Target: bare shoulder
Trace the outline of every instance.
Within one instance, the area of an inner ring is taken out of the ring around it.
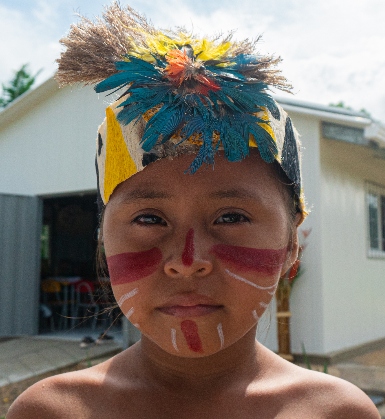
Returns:
[[[353,419],[381,419],[376,407],[367,395],[356,386],[342,379],[326,374],[314,371],[310,371],[300,367],[294,366],[296,370],[297,382],[293,389],[298,389],[298,395],[309,405],[304,407],[310,407],[313,414],[317,411],[321,414],[318,416],[324,418]]]
[[[265,348],[262,352],[272,373],[269,377],[269,387],[274,389],[273,394],[281,403],[282,408],[280,414],[285,418],[303,418],[363,419],[381,419],[377,409],[368,396],[356,386],[346,381],[328,374],[309,370],[287,362],[275,354]]]
[[[87,398],[87,393],[92,394],[92,390],[100,386],[103,380],[100,369],[95,368],[62,374],[50,377],[40,381],[31,386],[18,397],[11,406],[5,419],[28,419],[32,418],[47,419],[62,419],[78,417],[86,417],[85,413],[88,409],[87,405],[92,401],[92,396]]]

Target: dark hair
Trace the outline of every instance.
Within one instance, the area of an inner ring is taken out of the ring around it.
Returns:
[[[278,162],[274,161],[272,165],[276,174],[281,188],[285,195],[285,199],[286,199],[289,218],[294,221],[298,213],[302,213],[299,197],[295,190],[295,185],[288,177]]]

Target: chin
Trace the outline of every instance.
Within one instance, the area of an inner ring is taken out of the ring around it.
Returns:
[[[256,322],[252,320],[246,328],[245,323],[231,326],[225,323],[217,322],[210,322],[194,319],[185,319],[180,321],[172,327],[160,327],[155,330],[142,330],[143,335],[164,351],[170,354],[184,358],[201,358],[214,355],[243,339],[245,335],[253,329],[255,332]]]

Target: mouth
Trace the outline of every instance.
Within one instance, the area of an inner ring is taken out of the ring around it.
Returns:
[[[195,294],[180,294],[171,298],[163,305],[157,308],[157,310],[164,314],[171,316],[178,317],[197,317],[207,315],[216,312],[223,308],[223,305],[219,304],[215,301],[207,296]]]
[[[224,306],[218,305],[197,304],[195,305],[175,305],[160,307],[157,310],[164,314],[176,317],[198,317],[210,314],[220,310]]]

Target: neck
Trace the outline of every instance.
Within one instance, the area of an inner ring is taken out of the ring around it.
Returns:
[[[254,377],[258,375],[260,369],[259,364],[259,345],[255,339],[255,328],[252,328],[247,334],[231,346],[212,355],[199,358],[190,358],[180,357],[167,353],[143,335],[141,342],[136,347],[141,373],[163,386],[175,387],[184,389],[199,388],[199,389],[216,387],[229,384],[237,381],[241,378]]]

